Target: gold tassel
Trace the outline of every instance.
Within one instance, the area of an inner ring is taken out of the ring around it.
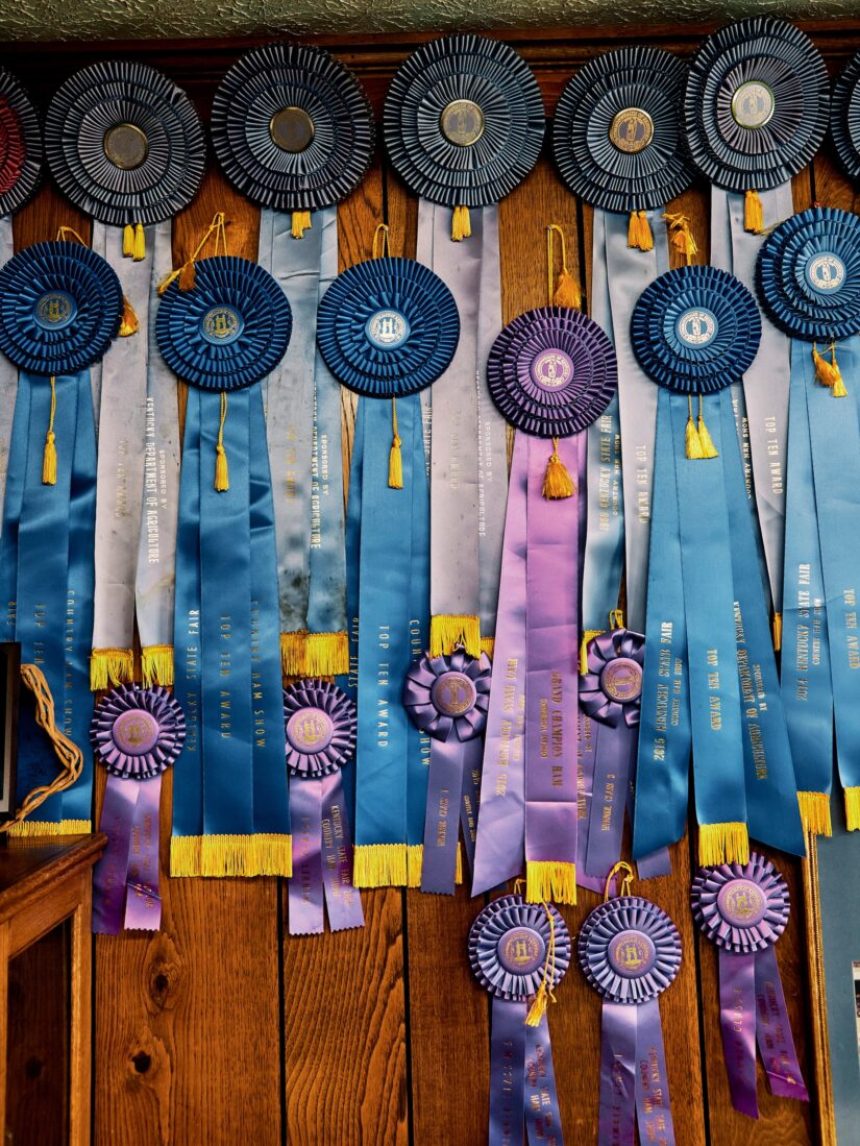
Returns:
[[[549,500],[558,500],[570,498],[574,495],[576,487],[567,468],[558,453],[558,438],[552,438],[553,448],[546,467],[542,488],[542,497]]]
[[[128,337],[138,332],[139,328],[139,320],[133,307],[129,299],[125,295],[123,298],[123,309],[119,331],[119,337]]]
[[[306,650],[309,633],[305,630],[287,632],[281,632],[280,637],[281,666],[283,675],[287,677],[300,677],[306,675]]]
[[[664,213],[663,218],[668,222],[672,245],[685,256],[686,264],[690,265],[694,256],[698,253],[698,248],[691,230],[689,218],[681,213]]]
[[[737,822],[727,822],[699,826],[699,862],[701,866],[715,866],[726,863],[736,863],[745,864],[749,862],[749,839],[747,823]]]
[[[537,1027],[545,1015],[549,999],[549,992],[546,986],[546,981],[542,980],[527,1015],[526,1024],[531,1027]]]
[[[756,190],[747,190],[745,194],[744,211],[744,231],[755,234],[762,234],[764,230],[763,207],[761,200]]]
[[[134,658],[132,649],[110,648],[93,649],[90,659],[90,687],[92,691],[101,691],[116,685],[132,682],[134,677]]]
[[[549,929],[549,937],[539,986],[528,1012],[525,1022],[529,1027],[538,1027],[546,1014],[548,1003],[556,1001],[553,989],[556,972],[556,950],[555,917],[552,910],[546,901],[542,905],[546,913]]]
[[[775,611],[772,621],[772,635],[774,652],[780,652],[782,647],[782,633],[783,629],[782,614]]]
[[[133,259],[138,262],[145,260],[146,252],[145,231],[142,224],[138,222],[134,229],[133,254]]]
[[[828,837],[832,837],[832,829],[830,799],[828,793],[809,791],[798,791],[798,799],[803,826],[806,831],[817,836],[822,835]]]
[[[848,831],[860,830],[860,787],[846,787],[844,790],[844,795],[846,818],[846,826]]]
[[[141,651],[141,660],[142,678],[144,686],[149,687],[159,685],[167,687],[174,685],[174,655],[173,646],[167,645],[144,646]]]
[[[836,357],[835,344],[831,344],[831,361],[829,362],[819,353],[814,343],[812,353],[816,376],[820,383],[830,388],[834,397],[847,397],[847,392]]]
[[[321,677],[331,677],[348,673],[349,669],[349,659],[348,638],[346,632],[333,632],[331,633],[308,633],[305,639],[305,664],[304,671],[308,676]]]
[[[355,887],[365,887],[408,886],[408,871],[407,848],[406,844],[376,844],[374,845],[360,845],[354,848],[354,861],[353,882]]]
[[[461,645],[470,657],[480,657],[480,617],[468,615],[436,614],[431,617],[430,628],[430,652],[433,657],[450,655]]]
[[[572,905],[577,903],[575,864],[568,862],[540,861],[526,861],[526,901],[532,903],[553,902]]]
[[[220,405],[220,418],[218,434],[216,444],[216,458],[214,487],[217,492],[224,492],[230,490],[228,462],[223,440],[224,436],[224,427],[227,411],[227,393],[222,391]]]
[[[699,402],[699,409],[697,421],[697,430],[701,451],[701,455],[703,459],[712,459],[719,456],[710,434],[705,423],[703,415],[703,400],[700,395]]]
[[[179,268],[172,271],[161,280],[157,287],[157,293],[160,295],[164,294],[166,291],[175,280],[179,278],[182,268]]]
[[[133,257],[134,251],[135,232],[132,224],[126,224],[123,230],[122,255],[129,258]]]
[[[578,282],[564,266],[558,277],[552,299],[552,305],[580,310],[582,306],[581,288]]]
[[[588,646],[594,638],[603,634],[607,630],[598,630],[586,629],[583,633],[580,645],[580,675],[585,675],[588,671]]]
[[[42,472],[42,485],[56,485],[57,479],[57,456],[55,440],[54,425],[56,410],[56,380],[54,375],[50,376],[51,397],[49,423],[44,446]]]
[[[174,836],[171,840],[170,873],[174,877],[193,876],[228,877],[279,876],[290,877],[292,873],[292,839],[290,835],[261,833],[246,835]]]
[[[494,655],[495,637],[484,637],[482,636],[480,644],[481,653],[486,654],[491,661]]]
[[[191,259],[181,267],[179,274],[179,289],[184,292],[193,290],[196,285],[196,266],[195,261]]]
[[[688,460],[700,460],[704,458],[703,446],[697,426],[693,416],[692,399],[688,396],[688,417],[685,429],[685,455]]]
[[[630,212],[628,227],[628,247],[645,251],[651,251],[654,246],[653,236],[647,214],[644,210]]]
[[[464,205],[459,205],[453,208],[451,236],[453,241],[460,241],[471,236],[471,226],[469,208]]]
[[[403,490],[403,472],[402,465],[401,440],[398,433],[396,406],[396,399],[392,398],[392,442],[389,455],[388,488],[399,490]]]
[[[311,228],[311,216],[310,211],[304,210],[297,210],[292,212],[291,223],[291,234],[293,239],[302,239],[305,231]]]

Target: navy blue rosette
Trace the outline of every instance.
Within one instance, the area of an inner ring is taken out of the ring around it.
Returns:
[[[642,45],[610,51],[589,61],[566,85],[555,111],[552,136],[553,153],[560,172],[571,191],[589,204],[612,212],[628,212],[660,207],[689,187],[693,176],[682,129],[686,64],[667,51]]]
[[[450,290],[438,276],[415,260],[385,257],[358,263],[338,276],[320,301],[316,335],[322,356],[333,375],[354,392],[372,398],[402,397],[419,392],[438,378],[451,362],[459,340],[460,322],[457,307]]]
[[[28,95],[14,75],[0,66],[0,217],[5,217],[21,207],[33,194],[41,177],[43,154],[42,136],[38,116]]]
[[[275,279],[259,265],[235,256],[216,256],[196,262],[196,281],[193,290],[182,290],[177,281],[172,282],[162,296],[156,323],[156,333],[159,349],[169,367],[185,382],[205,390],[233,391],[253,385],[270,373],[286,352],[292,329],[291,309],[285,294]]]
[[[72,242],[41,242],[19,252],[0,269],[0,350],[21,369],[44,376],[76,373],[100,359],[118,332],[123,306],[122,290],[116,274],[103,258],[85,246]]]
[[[757,287],[761,304],[775,324],[792,337],[808,341],[834,342],[860,332],[860,218],[849,212],[833,208],[813,207],[789,218],[774,230],[762,245],[757,264]]]
[[[830,119],[830,129],[839,159],[847,174],[854,179],[860,177],[860,51],[852,58],[834,82],[832,92]]]
[[[304,44],[273,43],[248,52],[226,73],[213,98],[211,131],[214,150],[228,180],[254,203],[280,210],[313,210],[335,204],[347,196],[360,182],[372,159],[375,137],[373,115],[363,88],[355,76],[322,48]]]
[[[111,225],[152,224],[171,218],[190,203],[202,179],[205,163],[205,137],[195,109],[185,93],[157,70],[136,61],[114,60],[90,65],[71,76],[53,96],[45,122],[45,146],[49,167],[60,189],[79,208],[100,221]]]
[[[181,752],[186,738],[185,718],[180,705],[166,688],[158,686],[143,688],[132,685],[120,685],[108,692],[97,704],[90,727],[90,736],[94,751],[110,774],[124,780],[148,781],[160,775],[173,764]]]
[[[321,679],[304,679],[291,683],[283,692],[287,768],[291,776],[316,779],[335,773],[355,757],[357,729],[357,715],[355,702],[340,687]]]
[[[713,184],[731,191],[766,190],[785,182],[812,160],[827,131],[829,108],[829,80],[822,56],[806,34],[789,22],[767,16],[739,20],[706,37],[690,65],[685,97],[687,139],[693,163]]]

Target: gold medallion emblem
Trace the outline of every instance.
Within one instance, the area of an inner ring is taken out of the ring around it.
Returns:
[[[106,132],[103,139],[103,147],[105,155],[114,166],[122,170],[134,170],[143,164],[148,154],[148,140],[146,134],[133,123],[123,122],[112,126]]]
[[[432,695],[433,701],[438,710],[445,715],[453,717],[463,715],[473,707],[476,695],[474,686],[469,677],[462,673],[452,671],[445,673],[437,679],[432,689]]]
[[[629,107],[618,112],[613,118],[609,131],[609,139],[617,149],[626,153],[635,154],[641,152],[651,143],[654,132],[654,125],[651,116],[641,108]]]
[[[545,952],[544,942],[538,933],[526,927],[516,927],[502,936],[499,942],[498,951],[500,960],[504,968],[513,974],[529,974],[542,964]]]
[[[443,134],[448,141],[456,145],[464,147],[472,146],[482,137],[485,127],[484,115],[479,105],[469,99],[456,99],[445,106],[440,117],[440,126]]]
[[[301,153],[309,147],[315,135],[315,128],[313,120],[303,109],[296,106],[288,106],[275,113],[270,122],[269,127],[271,139],[280,150],[293,154]]]

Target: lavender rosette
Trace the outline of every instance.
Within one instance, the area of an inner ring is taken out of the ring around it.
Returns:
[[[108,845],[94,872],[93,929],[96,933],[117,934],[123,929],[158,930],[161,920],[161,902],[159,894],[159,811],[162,773],[180,756],[186,737],[185,717],[179,704],[163,687],[140,688],[133,685],[121,685],[111,691],[97,704],[89,731],[94,751],[109,773],[99,829],[108,835]]]
[[[470,868],[474,857],[474,809],[477,805],[483,745],[481,737],[486,725],[491,679],[491,663],[486,653],[474,659],[459,649],[449,656],[431,657],[428,653],[412,664],[404,683],[403,703],[409,717],[418,729],[430,737],[431,745],[422,864],[421,891],[440,894],[453,894],[455,887],[457,846],[457,806]]]
[[[293,819],[293,875],[288,884],[289,924],[290,934],[318,934],[324,932],[324,903],[332,931],[364,926],[360,895],[353,885],[353,849],[348,810],[340,773],[342,768],[354,759],[357,733],[356,703],[338,686],[318,678],[293,682],[283,691],[287,770],[289,774],[291,812]]]
[[[578,959],[590,985],[603,997],[602,1019],[599,1140],[633,1144],[635,1111],[641,1141],[675,1143],[658,999],[659,994],[672,984],[680,969],[682,952],[679,932],[667,914],[653,903],[639,896],[623,895],[598,905],[587,917],[578,937]]]
[[[787,927],[790,905],[786,881],[767,858],[753,851],[747,864],[729,864],[700,869],[692,884],[691,901],[694,918],[704,935],[718,947],[722,1038],[733,1106],[750,1117],[758,1118],[755,1048],[758,1044],[773,1095],[809,1101],[792,1037],[774,946]]]

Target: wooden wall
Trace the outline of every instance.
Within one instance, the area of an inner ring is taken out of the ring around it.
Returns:
[[[470,1146],[486,1140],[489,1000],[471,979],[466,957],[466,932],[483,901],[469,901],[462,888],[453,900],[394,889],[363,893],[367,927],[359,931],[293,940],[286,935],[286,888],[277,880],[171,880],[166,876],[172,781],[168,774],[162,805],[164,931],[96,939],[94,1140],[99,1146],[238,1145],[349,1146],[368,1143]],[[687,839],[673,849],[673,876],[649,883],[645,891],[670,913],[683,935],[684,961],[680,977],[661,1001],[677,1139],[682,1146],[801,1146],[816,1141],[809,1107],[769,1097],[760,1071],[761,1122],[744,1119],[730,1107],[719,1034],[715,953],[694,931],[687,902],[693,856]],[[547,158],[500,208],[505,320],[545,301],[544,226],[551,221],[564,225],[576,267],[587,287],[591,217],[563,187]],[[0,60],[15,69],[43,100],[77,67],[107,55],[136,56],[159,66],[192,93],[205,119],[216,82],[248,43],[0,46]],[[600,1002],[574,968],[561,986],[550,1019],[566,1139],[577,1146],[596,1142]],[[368,176],[338,213],[343,268],[369,256],[374,226],[389,222],[393,254],[415,254],[416,203],[380,155]],[[510,38],[536,69],[550,112],[571,71],[596,51],[643,39],[688,54],[707,29],[625,28],[620,35],[608,29],[532,34]],[[226,211],[231,252],[255,258],[259,213],[230,189],[213,165],[194,204],[177,219],[174,244],[178,263],[216,210]],[[55,1053],[32,1019],[26,1043],[13,1048],[14,1142],[52,1146],[64,1137],[33,1121],[45,1071]],[[774,856],[792,889],[796,909],[778,952],[801,1060],[810,1078],[799,863]],[[366,44],[325,41],[366,83],[378,113],[389,75],[420,39],[377,38]],[[60,222],[86,229],[86,222],[47,185],[16,221],[18,245],[54,237]],[[815,199],[852,209],[855,195],[825,154],[795,181],[795,206],[802,209]],[[859,21],[846,28],[831,23],[810,28],[835,71],[860,44]],[[707,261],[707,190],[698,185],[672,206],[691,215],[702,261]],[[17,980],[21,1012],[34,1015],[38,982],[23,966]],[[598,897],[582,891],[580,906],[563,911],[573,935]],[[353,403],[344,395],[344,462],[348,462]]]

